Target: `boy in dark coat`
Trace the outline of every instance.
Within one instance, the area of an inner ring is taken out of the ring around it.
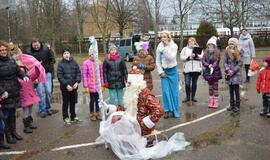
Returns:
[[[62,108],[64,124],[67,126],[71,126],[71,122],[76,122],[78,123],[82,121],[76,116],[75,109],[75,104],[77,101],[77,93],[78,85],[81,81],[81,72],[79,67],[77,63],[73,58],[74,57],[70,57],[70,51],[67,47],[62,50],[63,59],[58,63],[57,74],[58,79],[60,83],[60,88],[62,93],[63,103]],[[70,117],[69,119],[68,110],[68,106],[70,104]]]

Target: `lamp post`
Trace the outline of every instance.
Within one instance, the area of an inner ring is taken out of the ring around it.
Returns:
[[[8,5],[5,9],[7,10],[8,16],[8,30],[9,42],[11,42],[11,34],[10,31],[11,33],[10,24],[10,12],[9,11],[10,7]]]

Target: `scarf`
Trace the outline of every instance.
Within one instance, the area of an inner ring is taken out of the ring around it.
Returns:
[[[120,53],[116,53],[118,54],[112,55],[108,54],[106,55],[107,59],[114,61],[118,59],[120,57]]]

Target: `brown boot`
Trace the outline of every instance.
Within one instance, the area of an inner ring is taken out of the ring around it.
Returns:
[[[125,111],[124,107],[122,106],[118,106],[117,109],[117,111]]]
[[[97,120],[102,120],[100,113],[101,112],[96,112],[96,116]]]
[[[90,114],[90,118],[92,121],[96,121],[96,117],[95,112],[91,112]]]

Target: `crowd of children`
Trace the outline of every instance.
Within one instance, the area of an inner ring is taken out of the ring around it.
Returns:
[[[190,87],[192,78],[192,101],[197,102],[195,96],[197,84],[197,80],[201,73],[204,79],[208,82],[209,92],[209,108],[217,108],[219,105],[219,81],[224,77],[227,85],[229,86],[230,104],[227,110],[237,112],[240,110],[240,93],[239,88],[242,83],[243,48],[239,47],[237,38],[229,38],[228,45],[225,50],[224,63],[224,76],[220,68],[221,54],[217,46],[215,37],[211,37],[206,44],[206,49],[196,58],[193,49],[197,44],[195,38],[191,37],[187,45],[181,52],[181,60],[184,61],[184,70],[186,90],[186,98],[183,103],[190,101]],[[151,72],[155,69],[156,65],[161,78],[162,84],[163,106],[165,113],[163,118],[169,118],[169,113],[172,112],[175,118],[179,118],[179,88],[177,65],[176,57],[178,48],[168,32],[162,32],[162,41],[157,47],[156,61],[149,53],[149,42],[142,41],[137,44],[138,55],[134,59],[132,65],[133,70],[136,70],[143,75],[150,93],[153,88],[152,77]],[[73,123],[80,123],[81,121],[77,116],[75,112],[75,105],[79,96],[77,92],[79,83],[83,80],[83,86],[90,95],[90,118],[92,121],[101,120],[99,104],[98,81],[96,75],[96,69],[93,49],[89,48],[89,58],[83,64],[81,70],[75,59],[71,55],[71,51],[67,48],[62,49],[62,60],[59,61],[57,69],[57,77],[60,83],[60,89],[62,93],[63,102],[62,107],[62,114],[65,126],[69,126]],[[104,62],[98,60],[100,77],[102,87],[108,88],[110,98],[109,104],[115,105],[115,99],[117,94],[117,110],[124,111],[126,107],[123,100],[123,88],[126,87],[128,79],[128,70],[115,45],[111,44],[106,55]],[[17,79],[23,88],[20,90],[21,102],[21,106],[23,110],[24,133],[32,133],[37,127],[33,125],[32,111],[33,105],[39,102],[39,98],[34,88],[33,83],[36,79],[40,79],[40,75],[45,73],[39,65],[32,70],[30,67],[31,73],[29,76],[29,68],[26,64],[28,63],[22,59],[31,59],[32,57],[25,58],[23,53],[18,54],[11,52],[11,54],[24,74],[28,75],[25,79]],[[262,94],[263,104],[263,108],[259,115],[265,115],[270,119],[270,55],[264,59],[264,68],[260,71],[257,82],[257,92]],[[4,142],[4,133],[6,112],[4,115],[1,108],[2,101],[7,97],[3,92],[0,96],[0,148],[10,148]]]

